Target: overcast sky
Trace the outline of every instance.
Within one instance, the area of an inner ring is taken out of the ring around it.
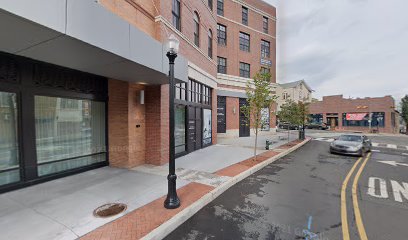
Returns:
[[[305,79],[310,86],[315,90],[314,96],[320,98],[324,95],[342,94],[346,97],[378,97],[392,94],[397,101],[408,92],[408,0],[402,0],[265,0],[277,8],[278,27],[277,40],[277,81],[281,83]]]

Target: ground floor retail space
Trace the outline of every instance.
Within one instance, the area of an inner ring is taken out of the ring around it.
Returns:
[[[217,95],[217,130],[218,136],[223,137],[247,137],[251,135],[251,120],[243,113],[242,108],[248,104],[246,98],[245,93],[240,93],[236,94],[232,93],[226,94],[225,95],[226,91],[219,91],[222,95]],[[267,107],[262,110],[262,120],[261,133],[267,133],[273,131],[276,125],[276,120],[274,108],[274,104],[269,107]]]
[[[131,168],[144,164],[162,165],[168,162],[169,150],[169,84],[157,85],[140,84],[106,78],[0,52],[0,192],[6,191],[108,165],[121,168]],[[177,83],[175,106],[176,117],[175,136],[177,157],[216,143],[216,119],[214,98],[216,93],[212,88],[191,78],[188,82]]]

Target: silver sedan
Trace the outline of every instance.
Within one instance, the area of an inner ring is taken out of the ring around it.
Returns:
[[[331,143],[330,148],[330,153],[348,154],[349,155],[362,156],[367,152],[371,151],[372,144],[371,143],[367,136],[363,135],[351,134],[345,134],[337,138]]]

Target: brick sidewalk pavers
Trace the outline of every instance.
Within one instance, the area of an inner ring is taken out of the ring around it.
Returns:
[[[177,209],[169,210],[164,208],[163,205],[166,195],[146,205],[131,212],[126,215],[92,231],[81,238],[83,240],[129,240],[140,239],[152,231],[195,202],[214,189],[214,186],[193,182],[177,190],[182,205]],[[273,149],[257,155],[256,159],[253,157],[227,167],[214,173],[215,175],[222,176],[233,177],[270,158],[279,154],[282,151],[274,151]],[[290,148],[301,142],[296,140],[280,146],[279,150],[289,149]]]
[[[215,188],[213,187],[198,183],[190,183],[178,190],[178,195],[181,200],[181,206],[177,209],[168,210],[163,207],[163,205],[166,195],[136,210],[93,231],[82,237],[83,240],[132,240],[141,238],[193,203]]]

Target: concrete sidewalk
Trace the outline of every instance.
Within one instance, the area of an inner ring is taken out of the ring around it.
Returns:
[[[167,192],[167,172],[168,166],[160,166],[144,165],[129,170],[106,167],[71,176],[0,195],[0,228],[2,232],[0,239],[76,239],[104,225],[126,215],[134,214],[136,209],[144,209],[148,206],[156,204],[155,208],[162,210],[163,198]],[[198,200],[207,193],[229,181],[235,172],[248,169],[254,162],[245,163],[245,160],[253,156],[253,137],[234,139],[220,139],[219,144],[202,149],[177,159],[176,164],[178,177],[177,186],[180,191],[183,207],[172,212],[167,212],[169,219],[184,208]],[[111,218],[97,218],[93,216],[94,209],[104,204],[116,202],[127,204],[127,210],[123,213]],[[271,148],[278,148],[287,142],[287,139],[280,139],[279,135],[286,135],[278,133],[271,136],[262,136],[259,140],[259,153],[263,154],[275,155],[279,152],[265,152],[265,139],[277,141]],[[145,219],[147,225],[143,229],[155,228],[158,223]],[[147,211],[143,211],[144,217],[154,217],[155,212],[150,212],[149,207]],[[137,218],[139,228],[143,218]],[[260,159],[266,160],[267,155],[263,155]],[[107,238],[95,237],[94,239],[111,239]],[[138,234],[146,234],[146,229]],[[296,135],[292,135],[291,140],[295,139]],[[92,233],[86,236],[91,239]],[[129,239],[138,238],[132,235]]]

